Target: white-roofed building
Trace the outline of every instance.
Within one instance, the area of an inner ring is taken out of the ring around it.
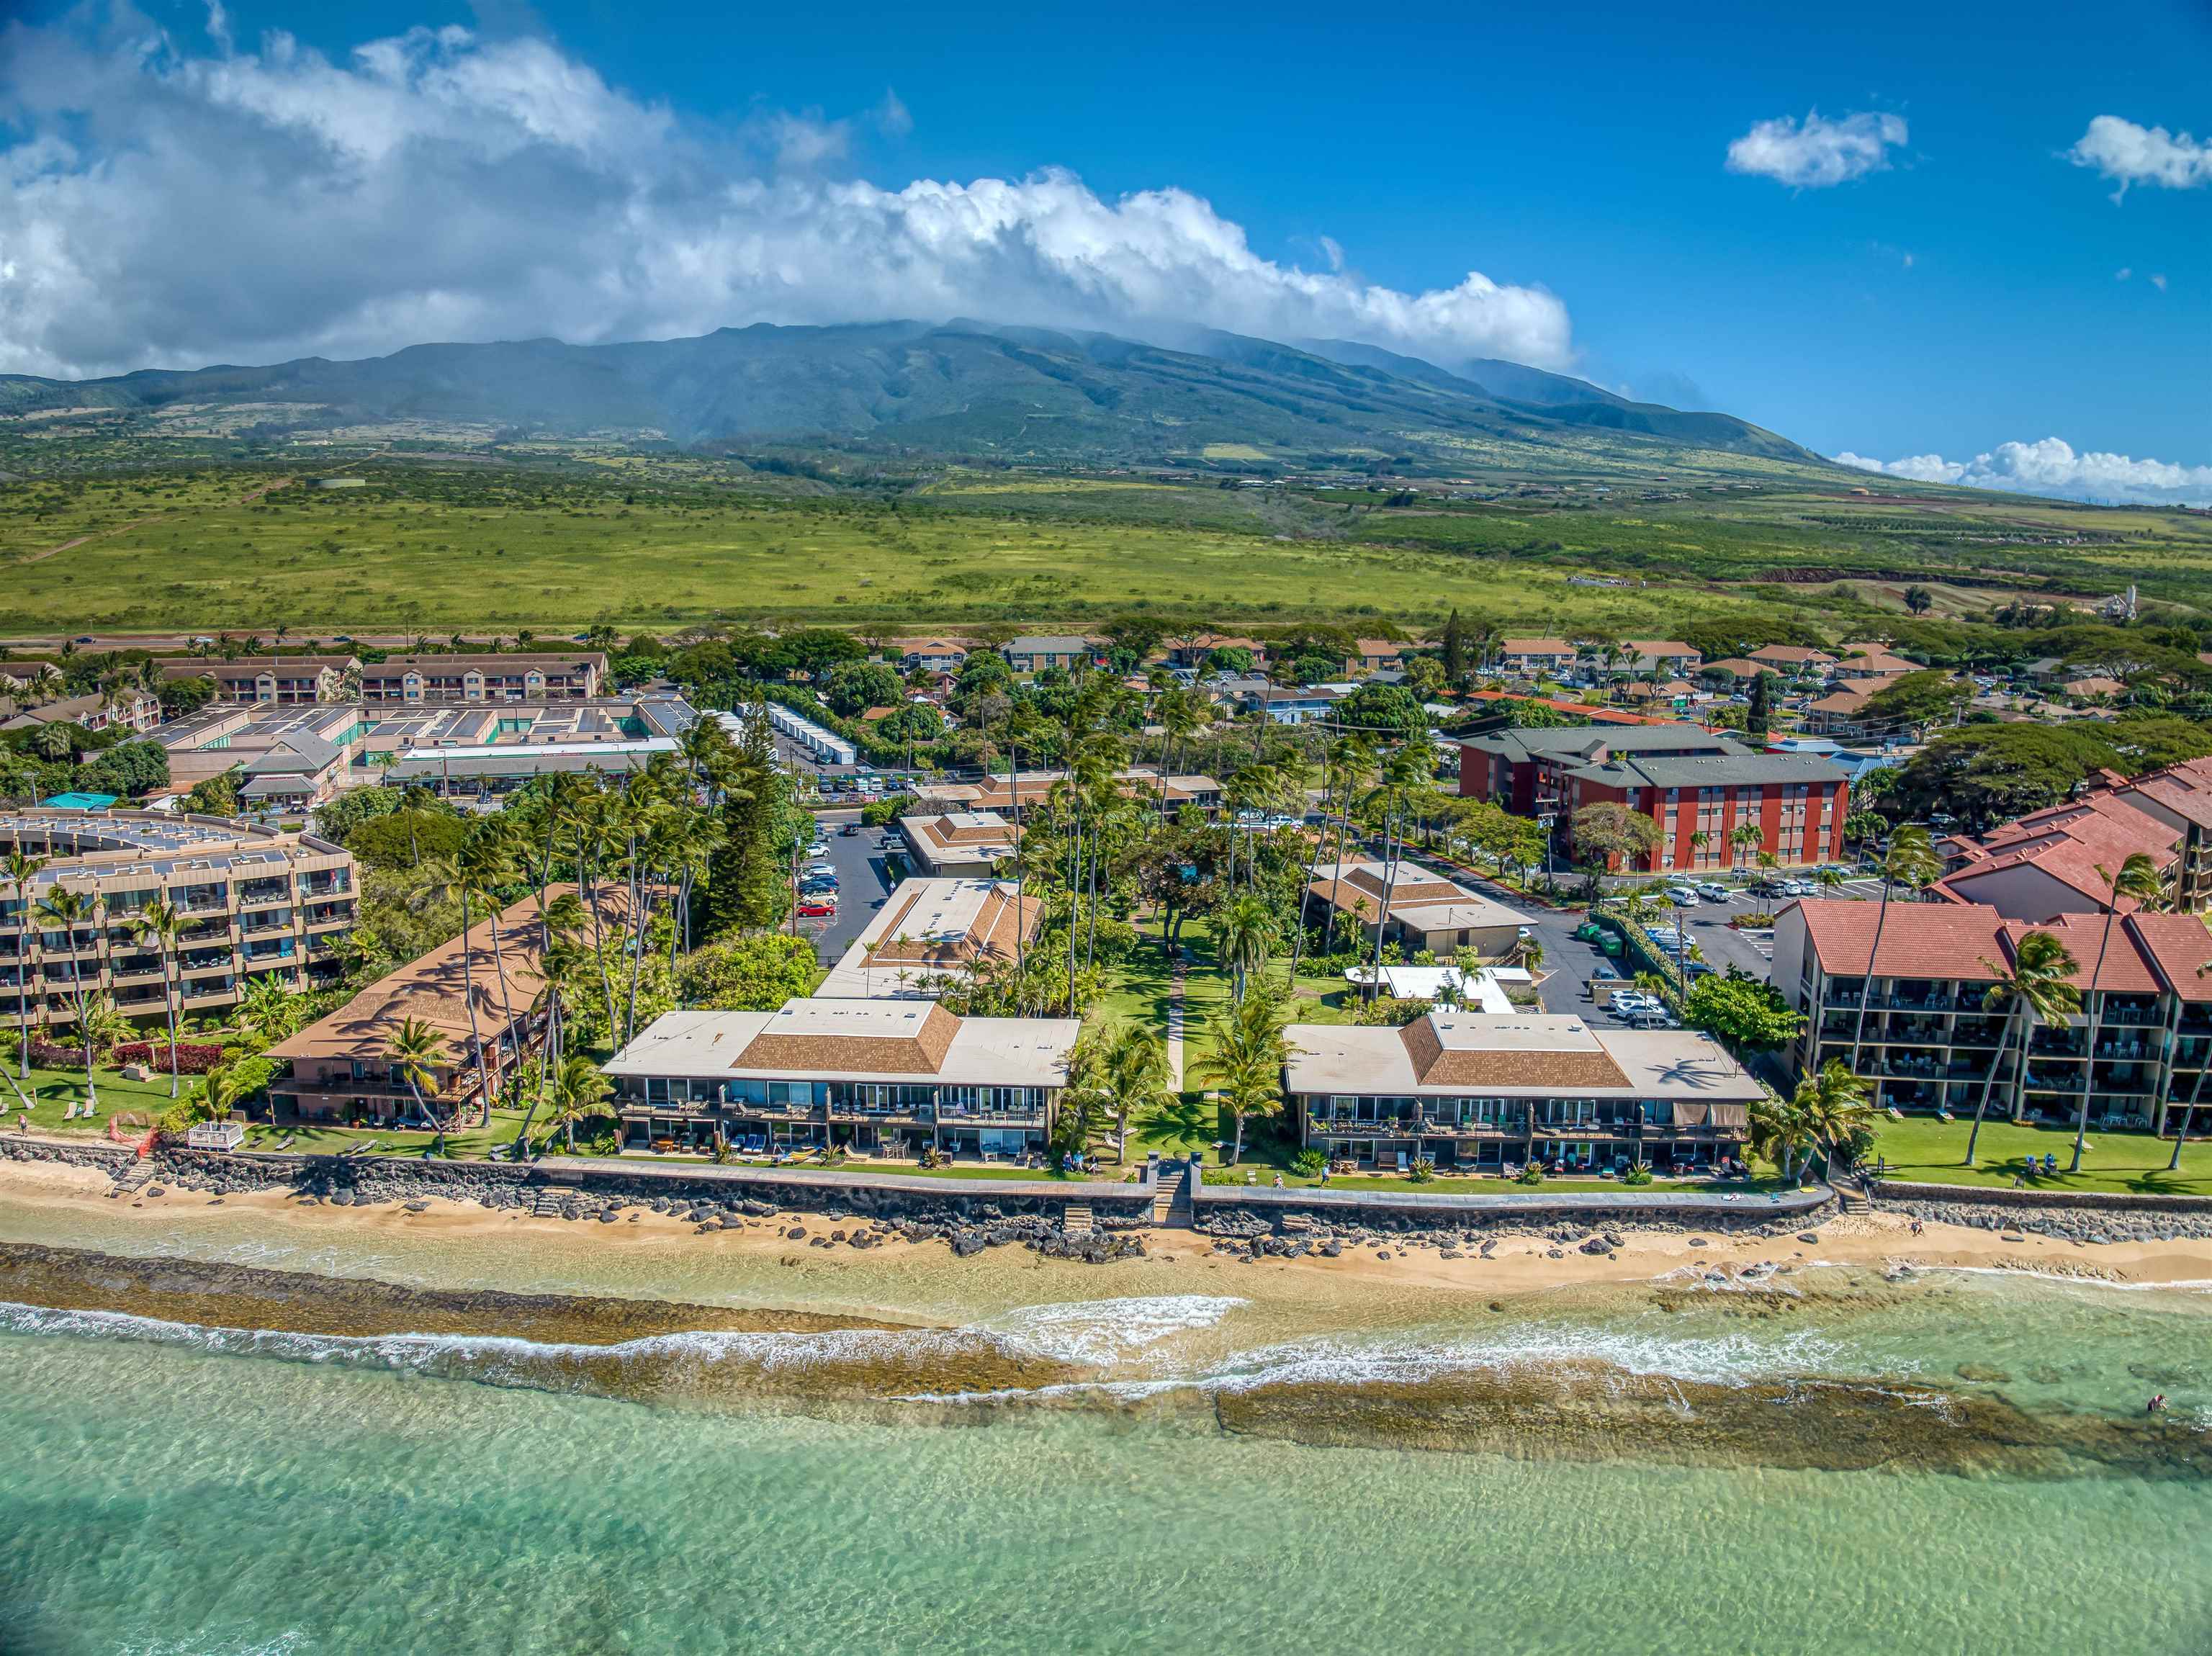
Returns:
[[[909,1155],[929,1144],[957,1153],[1012,1156],[1046,1148],[1054,1108],[1081,1027],[1078,1020],[961,1017],[931,1001],[793,999],[775,1012],[680,1010],[663,1015],[603,1067],[619,1089],[616,1101],[629,1144],[733,1143],[740,1150],[769,1151],[841,1145],[866,1155]]]
[[[1285,1091],[1304,1143],[1340,1160],[1381,1167],[1426,1156],[1440,1168],[1496,1169],[1534,1162],[1561,1168],[1607,1168],[1645,1162],[1662,1171],[1705,1166],[1742,1155],[1749,1105],[1764,1095],[1759,1084],[1712,1039],[1696,1031],[1600,1031],[1570,1015],[1437,1010],[1402,1028],[1295,1024],[1286,1033],[1294,1054],[1285,1068]]]
[[[1018,943],[1035,939],[1043,909],[1038,898],[1019,899],[1013,883],[969,878],[924,878],[904,880],[896,888],[815,992],[817,999],[935,998],[945,983],[983,968],[1012,965],[1018,957]]]
[[[943,811],[901,818],[900,826],[916,871],[927,877],[989,877],[999,863],[1015,855],[1020,828],[994,810]]]
[[[1426,949],[1444,956],[1467,948],[1495,960],[1509,953],[1518,940],[1523,916],[1410,860],[1401,860],[1394,870],[1370,858],[1316,865],[1315,880],[1306,888],[1309,914],[1325,905],[1371,929],[1386,908],[1385,938],[1399,942],[1409,953]]]

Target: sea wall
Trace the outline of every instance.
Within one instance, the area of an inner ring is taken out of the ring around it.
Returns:
[[[817,1212],[949,1227],[1018,1219],[1043,1219],[1059,1226],[1072,1203],[1091,1206],[1095,1228],[1133,1230],[1150,1222],[1154,1187],[1149,1172],[1135,1182],[975,1180],[835,1169],[762,1168],[699,1163],[653,1164],[582,1158],[514,1163],[257,1152],[222,1153],[165,1144],[150,1158],[156,1177],[177,1186],[228,1194],[270,1188],[295,1191],[341,1205],[439,1198],[474,1202],[495,1210],[547,1210],[569,1217],[595,1216],[612,1204],[651,1204],[672,1210],[699,1206],[759,1216],[776,1212]],[[121,1171],[135,1159],[126,1146],[0,1137],[0,1156]]]
[[[1633,1191],[1545,1194],[1538,1191],[1458,1195],[1305,1187],[1283,1188],[1203,1186],[1193,1194],[1194,1222],[1200,1230],[1245,1237],[1264,1230],[1293,1231],[1351,1227],[1386,1233],[1539,1230],[1565,1223],[1607,1224],[1647,1229],[1734,1229],[1781,1223],[1795,1227],[1832,1206],[1836,1198],[1826,1186],[1771,1195]]]
[[[1886,1208],[1924,1221],[2003,1232],[2030,1233],[2086,1244],[2212,1237],[2212,1198],[2137,1192],[2072,1192],[1996,1186],[1960,1186],[1883,1180],[1874,1182],[1873,1192]]]

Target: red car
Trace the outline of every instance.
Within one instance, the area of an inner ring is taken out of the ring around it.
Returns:
[[[834,902],[811,900],[799,903],[796,912],[800,917],[810,918],[834,916],[836,911]]]

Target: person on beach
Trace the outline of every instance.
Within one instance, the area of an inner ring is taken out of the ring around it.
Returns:
[[[2154,1414],[2162,1412],[2166,1406],[2166,1399],[2163,1393],[2154,1395],[2149,1399],[2146,1410],[2147,1414]]]
[[[1911,1222],[1911,1234],[1917,1238],[1923,1234],[1923,1226],[1921,1221],[1916,1219]]]

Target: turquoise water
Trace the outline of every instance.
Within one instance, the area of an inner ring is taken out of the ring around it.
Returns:
[[[2212,1425],[2212,1296],[1948,1275],[1898,1283],[1808,1272],[1757,1293],[1544,1295],[1500,1312],[1442,1295],[1386,1297],[1361,1319],[1232,1271],[1200,1284],[1030,1267],[1004,1258],[972,1277],[844,1276],[835,1298],[962,1300],[961,1331],[861,1338],[994,1342],[1082,1369],[1048,1404],[850,1406],[791,1382],[854,1359],[855,1336],[702,1336],[642,1344],[622,1361],[658,1376],[636,1402],[532,1349],[461,1338],[258,1341],[188,1327],[18,1309],[0,1324],[0,1649],[48,1652],[2004,1652],[2202,1653],[2212,1649],[2212,1500],[2186,1449]],[[2169,1447],[2029,1473],[1994,1440],[1950,1471],[1808,1470],[1717,1441],[1705,1465],[1667,1464],[1665,1397],[1687,1434],[1746,1386],[1848,1382],[1964,1434],[1976,1403],[2002,1401],[2039,1425],[2130,1428],[2152,1388],[2173,1398]],[[1223,1430],[1232,1402],[1272,1383],[1289,1405],[1479,1374],[1541,1386],[1554,1371],[1600,1394],[1662,1398],[1605,1455],[1326,1447]],[[539,1276],[718,1301],[772,1280],[773,1265],[683,1265],[556,1250],[533,1254]],[[241,1237],[181,1224],[152,1234],[100,1216],[72,1240],[204,1254],[236,1250]],[[375,1247],[385,1275],[452,1269],[449,1239]],[[371,1251],[334,1240],[324,1266],[343,1271]],[[513,1275],[504,1237],[483,1270]]]

